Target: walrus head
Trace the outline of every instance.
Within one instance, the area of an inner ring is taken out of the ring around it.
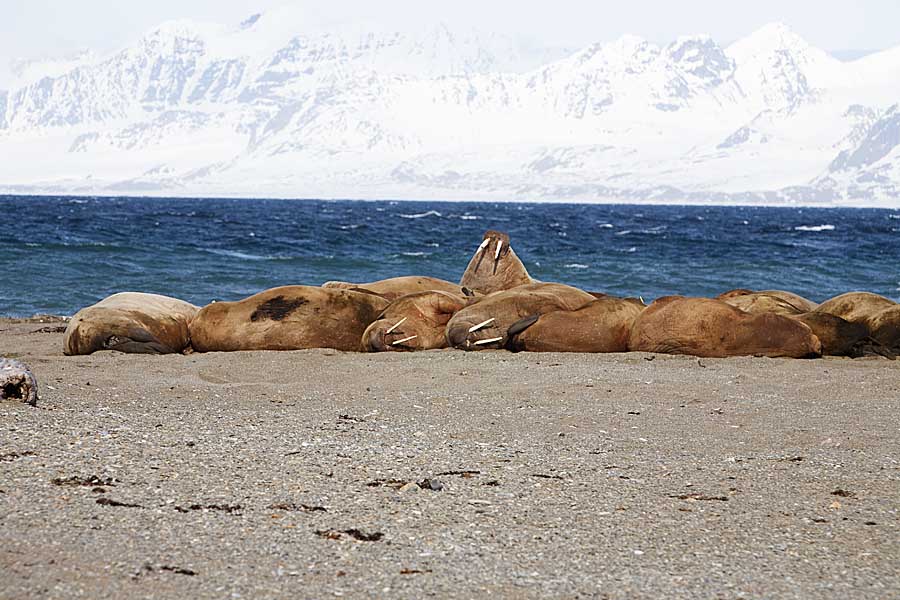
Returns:
[[[561,284],[535,283],[495,293],[482,298],[475,299],[451,318],[447,326],[446,335],[449,346],[465,350],[497,349],[506,347],[510,337],[527,327],[522,321],[528,319],[536,320],[538,315],[557,310],[575,310],[595,300],[593,296],[579,289]]]
[[[110,350],[129,353],[158,354],[171,354],[182,350],[169,347],[150,332],[148,327],[142,322],[146,317],[138,312],[124,311],[102,307],[89,307],[81,311],[72,318],[65,333],[64,342],[64,354],[69,356],[90,354],[97,351]],[[178,324],[172,319],[163,319],[164,325],[177,328]]]
[[[489,229],[484,235],[483,240],[470,261],[459,285],[479,294],[487,294],[535,282],[528,273],[524,265],[510,246],[510,240],[507,234]]]
[[[411,293],[392,302],[366,330],[362,335],[361,348],[365,352],[408,351],[443,348],[448,347],[444,331],[447,323],[451,317],[468,303],[467,299],[439,291]]]

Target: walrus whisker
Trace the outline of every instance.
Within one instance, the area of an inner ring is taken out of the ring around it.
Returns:
[[[493,323],[497,319],[491,318],[481,323],[473,326],[468,330],[469,333],[473,333]]]
[[[403,317],[402,319],[385,332],[385,336],[393,332],[394,331],[407,320],[408,317]]]
[[[474,342],[474,345],[478,346],[485,345],[498,342],[503,340],[503,338],[501,337],[495,337],[497,338],[492,338],[481,340]]]
[[[409,337],[399,340],[393,342],[391,346],[396,346],[412,340],[417,338],[419,336],[415,335],[414,335]]]

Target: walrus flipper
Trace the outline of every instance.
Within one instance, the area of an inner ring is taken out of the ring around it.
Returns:
[[[525,350],[524,344],[519,342],[517,336],[539,321],[540,315],[535,314],[521,319],[512,324],[507,331],[507,336],[506,349],[512,352],[519,352]]]
[[[126,353],[145,354],[173,354],[177,352],[160,341],[148,331],[142,328],[130,328],[127,336],[113,335],[107,338],[104,343],[104,349]]]

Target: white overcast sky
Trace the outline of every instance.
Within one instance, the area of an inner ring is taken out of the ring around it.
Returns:
[[[365,19],[397,24],[399,29],[422,22],[439,22],[511,34],[522,34],[547,44],[578,47],[597,41],[612,40],[628,32],[662,44],[684,34],[708,33],[724,45],[744,36],[763,25],[775,21],[784,22],[811,43],[827,50],[876,50],[900,45],[900,0],[485,0],[296,0],[292,3],[303,6],[312,23]],[[180,17],[234,24],[255,13],[290,2],[283,0],[0,0],[0,90],[11,76],[8,66],[13,59],[63,56],[88,47],[106,53],[128,43],[162,21]]]

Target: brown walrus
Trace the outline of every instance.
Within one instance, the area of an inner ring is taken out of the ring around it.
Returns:
[[[868,319],[867,324],[871,337],[877,342],[887,349],[893,358],[900,354],[900,305],[896,305],[885,308]]]
[[[631,351],[651,352],[673,354],[686,354],[701,357],[723,357],[748,355],[759,356],[804,358],[821,356],[822,344],[807,325],[783,316],[771,313],[751,314],[716,299],[669,296],[657,300],[636,318],[630,336],[628,346]]]
[[[571,311],[559,310],[525,318],[513,324],[509,329],[506,348],[512,351],[551,352],[577,352],[594,353],[627,352],[630,333],[634,320],[646,307],[640,299],[605,296],[599,298],[576,310]]]
[[[189,324],[198,312],[198,307],[178,299],[152,294],[133,292],[122,292],[110,296],[91,306],[80,310],[71,320],[66,329],[64,339],[64,354],[69,355],[84,355],[103,350],[111,350],[128,353],[169,354],[183,352],[190,344]]]
[[[461,286],[475,293],[485,295],[523,285],[534,283],[527,270],[510,245],[510,240],[507,234],[489,229],[485,234],[481,244],[470,261],[460,281]]]
[[[820,341],[822,345],[822,354],[829,356],[846,356],[854,358],[876,354],[884,355],[884,352],[878,349],[876,344],[872,345],[868,328],[865,324],[849,322],[839,317],[826,313],[812,311],[807,313],[796,315],[791,315],[787,317],[803,323],[808,326]]]
[[[776,314],[789,315],[803,314],[813,310],[819,305],[794,293],[780,290],[754,291],[743,289],[737,289],[719,295],[717,299],[722,300],[731,305],[751,313],[771,312]]]
[[[584,291],[567,285],[552,283],[532,283],[492,294],[476,300],[455,314],[448,323],[446,331],[447,340],[450,346],[467,350],[504,348],[508,340],[508,332],[511,326],[522,319],[558,310],[576,310],[595,300],[594,296]]]
[[[814,313],[834,315],[852,323],[864,325],[874,345],[868,348],[866,354],[877,354],[894,359],[900,352],[900,304],[877,294],[866,292],[849,292],[830,299],[820,305]]]
[[[306,286],[286,286],[268,290],[237,302],[219,302],[203,307],[191,323],[191,339],[194,350],[200,352],[255,350],[294,350],[310,348],[329,348],[358,352],[362,333],[388,305],[388,301],[378,295],[354,291]]]
[[[467,305],[467,298],[440,291],[428,291],[406,295],[392,302],[364,332],[362,338],[362,350],[370,352],[423,350],[444,348],[448,346],[445,334],[446,325],[452,316]]]
[[[419,292],[440,291],[455,294],[462,294],[460,285],[439,279],[425,276],[403,276],[367,283],[353,283],[337,281],[326,282],[322,287],[328,289],[336,289],[365,290],[382,296],[391,302],[403,296]]]
[[[896,306],[897,303],[885,297],[873,293],[856,291],[843,294],[830,299],[817,306],[817,312],[831,314],[852,322],[866,322],[872,317],[883,310]]]

